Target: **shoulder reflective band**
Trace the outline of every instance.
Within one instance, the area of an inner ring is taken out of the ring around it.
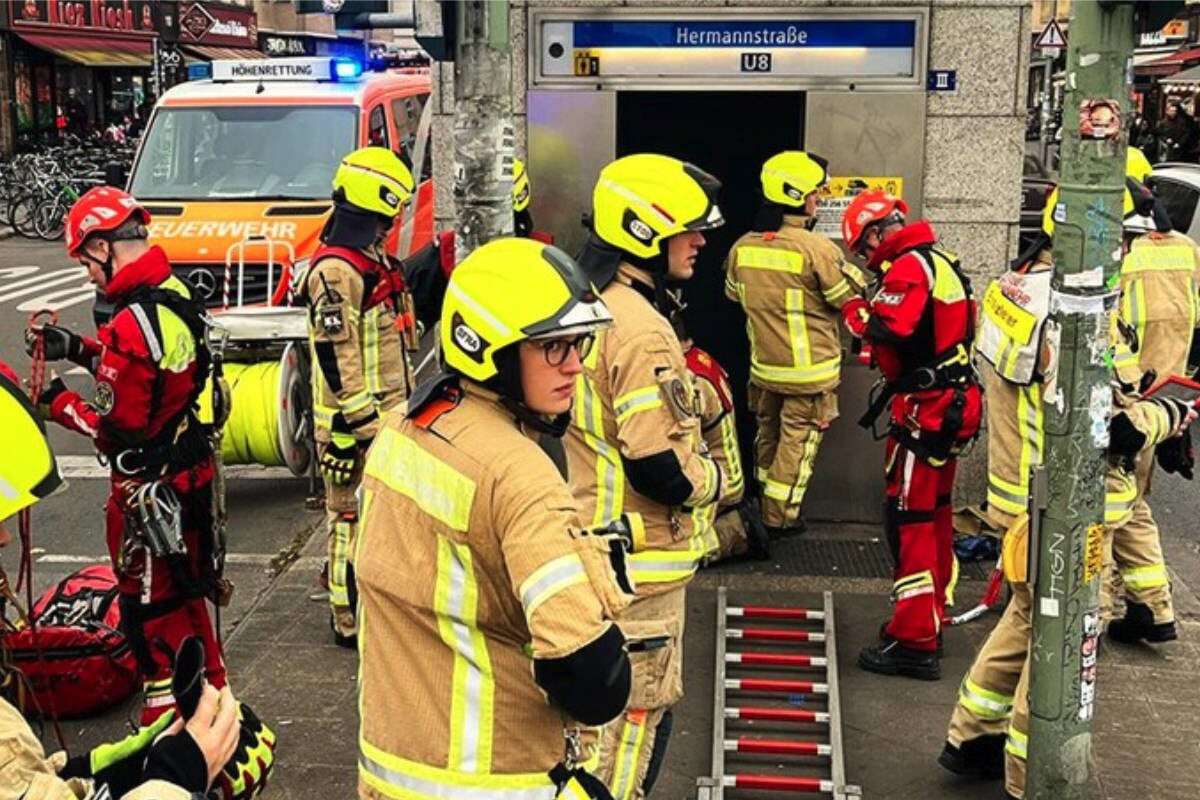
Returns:
[[[385,428],[378,436],[371,450],[365,469],[366,475],[381,482],[389,488],[409,498],[423,511],[454,530],[465,532],[468,528],[476,487],[473,481],[425,451],[412,440],[390,428]]]
[[[804,264],[804,257],[799,253],[779,248],[744,246],[737,249],[736,264],[739,267],[797,273],[803,272]]]
[[[1189,245],[1172,245],[1170,246],[1150,246],[1134,247],[1126,256],[1121,269],[1121,275],[1143,272],[1162,271],[1181,271],[1191,273],[1196,269],[1195,252]]]

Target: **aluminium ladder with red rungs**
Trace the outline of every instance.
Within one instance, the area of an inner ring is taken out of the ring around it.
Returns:
[[[737,790],[786,794],[816,794],[840,800],[858,800],[862,789],[845,783],[832,593],[824,592],[823,609],[728,605],[725,586],[718,589],[712,776],[699,778],[697,800],[724,800],[726,791]],[[726,762],[757,755],[778,756],[781,765],[798,758],[812,772],[812,764],[828,763],[821,775],[768,774],[762,769],[752,772],[728,768]],[[772,733],[771,737],[727,736],[727,724],[732,721],[768,723],[815,728],[825,734],[817,741],[798,732]],[[783,704],[759,704],[744,695],[768,695]],[[796,674],[796,678],[775,677],[775,673]],[[772,673],[772,677],[758,677],[765,669]],[[733,651],[729,645],[754,648]]]

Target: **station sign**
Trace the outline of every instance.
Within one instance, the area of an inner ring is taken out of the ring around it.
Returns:
[[[643,16],[624,18],[540,19],[538,77],[552,81],[596,82],[653,78],[736,79],[759,76],[838,80],[881,79],[918,81],[918,51],[923,17],[914,14],[864,15],[856,17],[810,16],[655,18]]]

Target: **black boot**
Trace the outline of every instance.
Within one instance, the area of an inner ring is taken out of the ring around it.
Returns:
[[[749,560],[770,560],[770,537],[761,517],[761,507],[757,498],[747,498],[738,509],[745,530],[747,535],[748,549],[745,555]]]
[[[357,650],[357,638],[356,634],[345,635],[339,632],[335,618],[331,612],[330,619],[330,627],[333,632],[335,644],[340,647],[353,650]]]
[[[763,526],[771,542],[789,538],[803,534],[806,530],[806,524],[803,518],[799,517],[791,525],[782,527],[768,526]]]
[[[1002,734],[988,734],[964,741],[958,748],[949,742],[945,743],[943,750],[937,762],[946,769],[958,775],[987,780],[1003,779],[1005,772],[1005,750],[1006,736]]]
[[[1151,643],[1159,643],[1176,640],[1177,634],[1175,623],[1171,622],[1155,624],[1152,611],[1144,604],[1127,601],[1125,618],[1113,620],[1107,628],[1109,637],[1123,644],[1135,644],[1142,640]]]
[[[880,643],[863,648],[858,658],[858,666],[867,671],[885,675],[896,675],[910,677],[922,680],[939,680],[941,676],[940,661],[934,651],[920,651],[906,647],[899,641],[887,636]]]

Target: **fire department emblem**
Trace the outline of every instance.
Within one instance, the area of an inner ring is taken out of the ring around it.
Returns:
[[[341,306],[324,306],[319,309],[322,327],[327,334],[335,334],[341,332],[344,326],[343,316]]]
[[[115,396],[113,387],[111,383],[101,381],[96,383],[95,388],[95,392],[92,405],[99,414],[103,416],[111,412],[115,403]]]

